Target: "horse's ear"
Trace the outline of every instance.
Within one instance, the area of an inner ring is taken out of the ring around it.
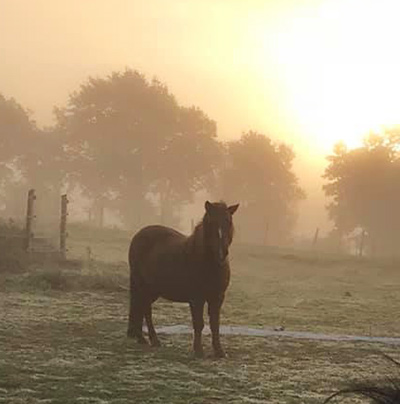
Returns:
[[[230,206],[229,205],[228,209],[231,215],[233,215],[235,213],[239,206],[239,204],[234,205]]]
[[[211,213],[212,207],[212,203],[211,203],[207,200],[205,203],[205,208],[206,212]]]

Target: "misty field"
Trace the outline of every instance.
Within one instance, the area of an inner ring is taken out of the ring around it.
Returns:
[[[49,264],[37,265],[26,273],[0,275],[0,402],[9,403],[251,403],[317,403],[348,381],[391,375],[397,370],[379,354],[384,352],[397,358],[398,347],[379,344],[300,340],[272,337],[222,336],[228,359],[213,360],[208,336],[203,339],[207,358],[200,360],[192,357],[190,335],[160,335],[163,347],[156,349],[140,346],[126,338],[128,291],[128,270],[125,257],[130,238],[125,233],[112,231],[96,234],[72,229],[69,244],[71,258],[81,259],[64,268]],[[396,262],[359,260],[355,258],[272,248],[235,245],[231,253],[232,281],[223,310],[222,324],[258,327],[283,327],[287,330],[377,336],[400,336],[400,325],[397,319],[400,308],[400,273]],[[191,324],[187,305],[159,301],[154,306],[155,327],[170,324]],[[88,246],[91,252],[90,261],[87,251]]]

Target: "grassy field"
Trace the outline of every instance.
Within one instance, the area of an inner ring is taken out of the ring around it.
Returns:
[[[70,231],[70,257],[83,259],[83,264],[64,268],[49,264],[39,265],[22,274],[4,274],[0,276],[0,403],[291,403],[321,403],[325,397],[348,381],[391,375],[396,371],[378,352],[384,352],[398,358],[398,348],[377,344],[311,341],[279,338],[224,336],[222,340],[229,357],[219,361],[212,359],[209,337],[205,337],[206,359],[195,359],[191,354],[191,337],[187,335],[160,335],[163,347],[156,349],[140,347],[126,337],[128,271],[125,258],[130,236],[121,232],[90,233]],[[286,330],[381,336],[400,336],[400,325],[397,319],[400,308],[400,270],[394,262],[357,260],[353,258],[271,248],[234,245],[231,258],[233,277],[222,315],[222,324],[258,327],[284,326]],[[190,324],[189,310],[185,305],[159,301],[154,306],[155,325]],[[87,261],[87,246],[91,249],[93,261]]]
[[[232,281],[223,310],[225,323],[230,325],[269,326],[284,325],[286,329],[304,331],[359,334],[378,336],[400,336],[400,322],[395,321],[400,310],[400,263],[389,260],[361,260],[356,257],[288,250],[270,247],[259,247],[234,244],[231,255]],[[85,258],[86,248],[90,247],[93,258],[105,262],[112,263],[114,276],[119,276],[126,287],[128,272],[126,265],[130,236],[123,232],[110,231],[98,239],[91,234],[80,232],[70,240],[70,255],[75,258]],[[174,313],[170,319],[170,309],[164,317],[161,307],[162,323],[174,323],[178,321]]]

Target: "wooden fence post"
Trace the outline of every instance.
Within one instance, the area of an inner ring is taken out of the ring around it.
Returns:
[[[313,240],[312,246],[314,249],[317,244],[319,235],[319,228],[317,227],[315,232]]]
[[[359,257],[362,257],[363,255],[364,246],[365,240],[365,230],[363,230],[361,234],[361,236],[359,248]]]
[[[67,218],[68,214],[67,209],[68,201],[67,196],[66,194],[61,196],[61,208],[60,229],[60,250],[61,258],[65,260],[66,258],[66,250],[67,252],[66,243],[67,233],[66,229],[67,223]]]
[[[264,245],[267,246],[269,242],[269,223],[267,220],[265,226],[264,241]]]
[[[102,228],[104,227],[104,200],[102,199],[100,200],[99,209],[99,227]]]
[[[25,241],[24,246],[25,250],[29,252],[30,251],[33,237],[33,221],[35,217],[34,212],[34,202],[36,199],[35,191],[34,189],[30,189],[28,193],[27,206],[26,222],[25,235]]]

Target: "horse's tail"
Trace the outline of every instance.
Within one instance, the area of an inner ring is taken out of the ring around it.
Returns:
[[[137,275],[137,261],[134,252],[134,246],[132,241],[129,250],[128,259],[130,270],[130,280],[129,293],[130,293],[129,312],[128,329],[127,333],[128,337],[134,337],[134,309],[135,287],[136,284],[135,279]]]
[[[140,259],[139,252],[134,238],[131,243],[129,250],[129,254],[128,258],[130,270],[130,287],[131,289],[139,282],[139,278],[141,277],[139,266],[140,267],[139,263]]]
[[[128,259],[130,271],[130,286],[132,290],[132,288],[134,278],[134,274],[136,267],[134,252],[134,247],[132,241],[129,250]]]
[[[128,333],[128,337],[133,337],[135,334],[135,320],[134,322],[135,312],[140,304],[140,300],[144,283],[142,273],[144,261],[144,255],[143,250],[146,250],[147,245],[146,240],[139,232],[133,238],[131,242],[128,255],[128,259],[130,270],[130,288],[129,286],[130,294],[129,312]]]

